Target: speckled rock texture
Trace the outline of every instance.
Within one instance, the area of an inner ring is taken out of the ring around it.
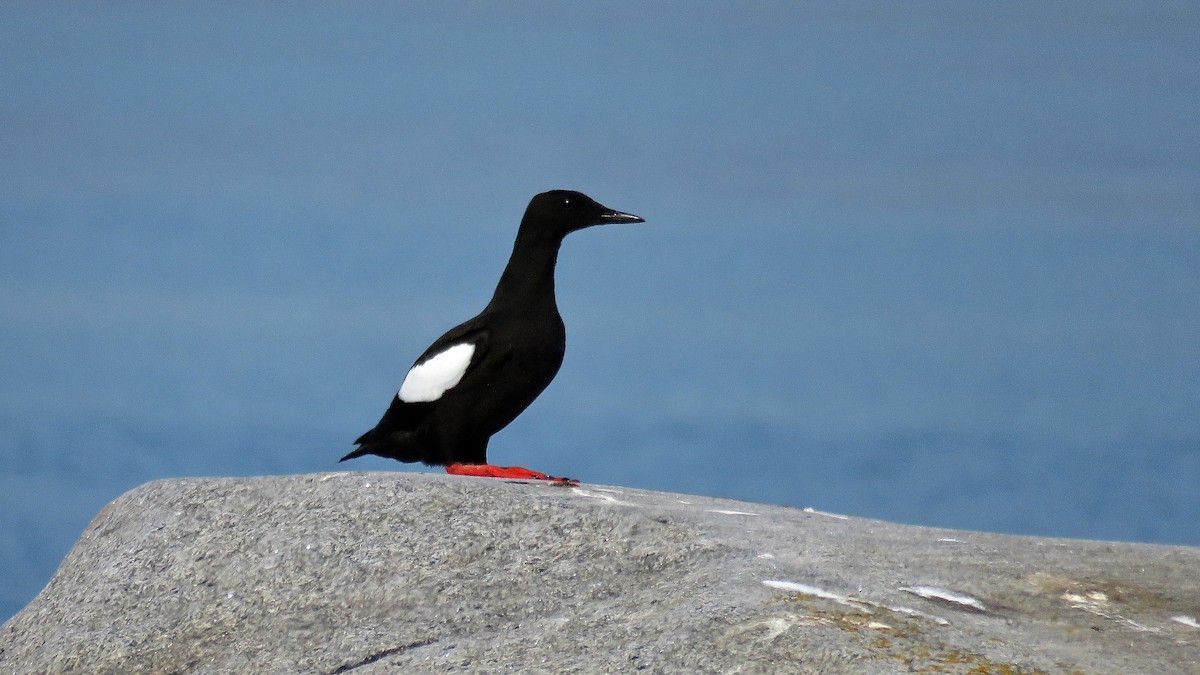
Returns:
[[[791,508],[603,486],[569,486],[411,473],[333,473],[259,478],[174,479],[148,483],[120,497],[98,514],[42,593],[0,629],[0,672],[163,673],[609,673],[645,671],[655,673],[901,673],[1200,673],[1200,549],[1008,536],[917,527]]]

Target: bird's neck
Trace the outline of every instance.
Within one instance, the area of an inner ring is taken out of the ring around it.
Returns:
[[[562,238],[535,236],[521,230],[518,234],[511,256],[495,290],[490,306],[496,306],[502,303],[534,310],[547,302],[556,312],[554,272]]]

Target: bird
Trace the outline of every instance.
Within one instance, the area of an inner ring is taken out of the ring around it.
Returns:
[[[551,190],[533,196],[520,222],[510,258],[487,305],[479,314],[444,333],[416,359],[379,422],[355,441],[356,448],[338,461],[371,455],[441,467],[449,474],[556,481],[571,484],[578,482],[518,466],[498,466],[487,463],[489,439],[519,416],[550,384],[563,363],[566,341],[565,327],[556,303],[554,273],[560,247],[567,234],[597,225],[646,222],[642,217],[605,207],[583,193],[572,190]]]

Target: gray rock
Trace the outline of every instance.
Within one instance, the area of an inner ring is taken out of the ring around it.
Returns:
[[[450,672],[975,672],[1200,673],[1200,549],[1008,536],[910,526],[769,505],[592,485],[578,487],[410,473],[336,473],[247,479],[177,479],[148,483],[120,497],[97,515],[42,593],[0,629],[0,672],[301,672],[305,673]]]

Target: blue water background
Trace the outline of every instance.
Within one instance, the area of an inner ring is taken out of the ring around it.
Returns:
[[[1031,534],[1200,545],[1200,16],[1195,2],[1089,2],[573,3],[166,3],[3,3],[0,15],[0,619],[14,613],[43,586],[92,515],[122,492],[152,478],[413,469],[380,459],[335,464],[354,438],[377,420],[413,358],[444,329],[474,314],[488,299],[529,196],[550,187],[578,188],[649,223],[584,231],[565,242],[558,274],[559,302],[570,333],[565,368],[540,401],[492,442],[491,459],[603,483],[735,497],[915,523]]]

